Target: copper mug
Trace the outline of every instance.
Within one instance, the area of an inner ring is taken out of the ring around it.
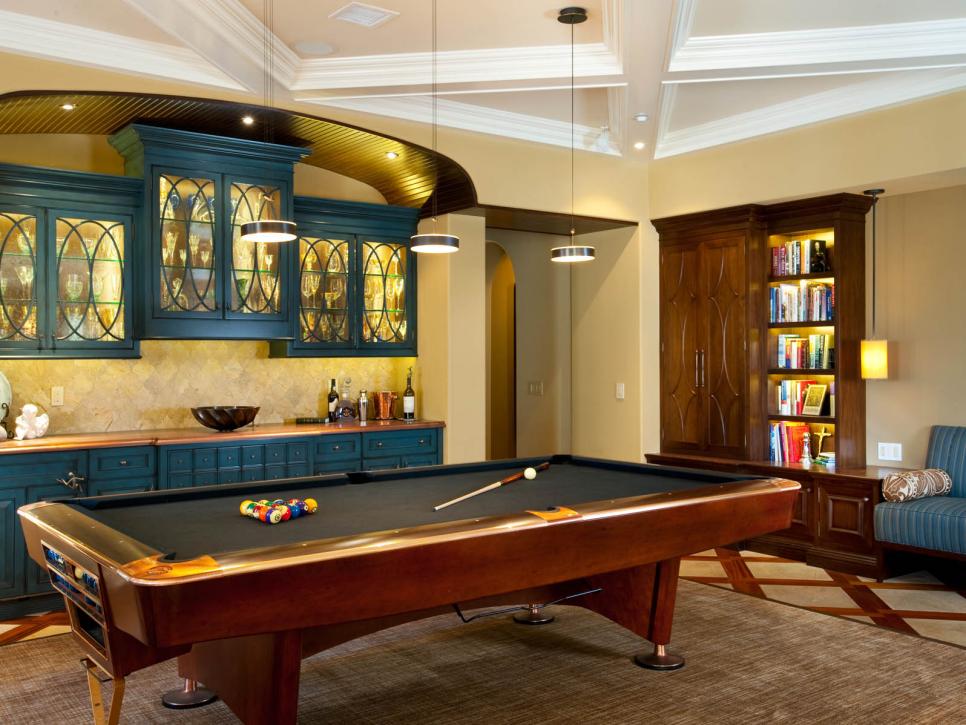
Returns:
[[[374,411],[374,420],[391,420],[394,416],[394,407],[395,403],[398,398],[398,394],[394,392],[383,391],[372,394],[372,400]]]

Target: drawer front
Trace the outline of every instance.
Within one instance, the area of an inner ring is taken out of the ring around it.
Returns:
[[[857,551],[872,552],[875,548],[873,525],[873,509],[876,502],[872,485],[849,483],[828,479],[817,479],[815,484],[817,489],[818,541],[820,545]]]
[[[19,487],[39,484],[56,483],[58,479],[66,479],[69,472],[86,477],[88,469],[88,451],[69,451],[71,452],[35,454],[13,454],[0,456],[0,488]]]
[[[174,473],[191,472],[193,464],[193,458],[191,449],[176,449],[166,451],[167,472]]]
[[[315,443],[315,459],[316,463],[344,459],[358,459],[360,455],[361,434],[354,434],[344,436],[324,435]]]
[[[436,453],[438,444],[438,438],[436,429],[400,431],[366,434],[363,435],[364,452],[366,457],[381,457],[402,454],[419,454]]]
[[[90,451],[90,478],[94,481],[111,478],[131,478],[154,475],[156,471],[156,449],[152,446],[140,446],[136,447],[97,449]]]
[[[264,470],[265,476],[264,475],[265,480],[275,480],[288,477],[285,464],[277,464],[275,465],[266,465]]]
[[[265,467],[260,465],[255,466],[251,466],[243,468],[241,474],[241,480],[246,482],[253,481],[260,481],[265,479]]]
[[[14,490],[0,491],[0,598],[24,595],[24,565],[26,561],[24,538],[20,530],[16,510],[25,503],[23,490]]]
[[[309,444],[306,440],[301,442],[295,442],[286,444],[286,462],[290,464],[308,464],[309,458]]]
[[[415,455],[407,455],[402,457],[402,468],[411,467],[430,466],[438,464],[438,459],[436,454],[417,454]]]
[[[284,464],[286,461],[286,445],[283,443],[274,443],[265,445],[265,464],[268,465]]]
[[[244,467],[264,465],[265,447],[262,445],[241,446],[241,465]]]
[[[236,446],[220,447],[217,452],[218,468],[238,468],[241,464],[241,449]]]
[[[389,457],[366,458],[363,463],[363,470],[371,471],[397,469],[402,467],[402,461],[400,456],[391,456]]]
[[[202,449],[195,449],[193,453],[193,468],[195,471],[216,469],[218,458],[217,449],[213,448],[204,448]]]
[[[206,471],[195,472],[192,476],[192,486],[203,486],[214,485],[218,483],[218,473],[215,469],[214,470]]]
[[[106,481],[92,482],[88,488],[90,495],[95,496],[128,493],[145,492],[154,490],[155,482],[153,478],[133,478],[129,479],[114,479]]]
[[[310,468],[308,463],[290,464],[286,467],[286,475],[289,477],[306,477],[310,475]]]
[[[161,482],[159,487],[174,488],[184,488],[194,486],[194,477],[192,473],[188,472],[183,473],[173,473],[168,476],[167,482]]]
[[[362,470],[362,466],[359,460],[354,459],[350,460],[338,460],[322,461],[316,460],[313,466],[314,472],[317,475],[332,473],[353,472]]]
[[[219,484],[236,483],[242,481],[242,471],[238,468],[231,469],[220,469],[217,475]]]

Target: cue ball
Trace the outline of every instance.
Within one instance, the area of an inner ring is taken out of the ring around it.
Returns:
[[[527,467],[524,472],[524,477],[528,480],[534,480],[537,476],[537,471],[532,467]]]

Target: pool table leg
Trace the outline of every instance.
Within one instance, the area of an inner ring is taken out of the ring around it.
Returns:
[[[654,650],[649,654],[635,655],[634,662],[643,668],[660,671],[676,670],[683,667],[685,663],[684,658],[667,652],[666,647],[669,642],[676,598],[680,559],[675,559],[657,562],[654,583],[654,595],[647,637],[654,645]]]
[[[532,603],[527,606],[527,611],[513,616],[513,620],[518,624],[531,625],[540,625],[552,623],[556,618],[552,615],[545,613],[545,605]]]
[[[212,703],[217,699],[217,695],[207,688],[199,687],[196,680],[185,678],[183,688],[178,690],[172,690],[162,695],[162,704],[169,709],[187,709],[204,706]]]

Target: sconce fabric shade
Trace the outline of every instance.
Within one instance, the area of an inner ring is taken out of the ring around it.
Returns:
[[[573,263],[591,261],[595,259],[595,248],[591,246],[574,245],[552,248],[551,253],[551,261],[563,263]]]
[[[293,222],[277,220],[261,220],[259,221],[247,222],[241,225],[241,240],[250,242],[277,243],[292,241],[296,239],[297,225]]]
[[[415,234],[410,238],[411,244],[411,251],[418,253],[432,253],[439,254],[454,253],[459,251],[460,242],[459,237],[453,235],[438,233]]]
[[[879,339],[861,340],[860,354],[861,364],[861,378],[866,379],[888,379],[888,341]]]

